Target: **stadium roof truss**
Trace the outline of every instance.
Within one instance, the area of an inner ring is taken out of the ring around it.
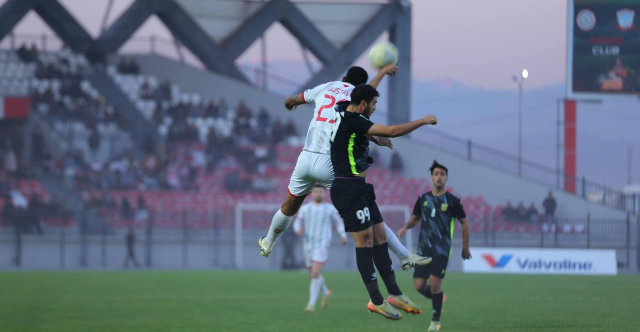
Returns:
[[[400,52],[399,66],[403,67],[394,80],[389,81],[389,104],[388,123],[408,122],[410,114],[411,7],[408,0],[393,0],[388,3],[341,3],[295,2],[287,0],[273,0],[268,2],[217,0],[208,1],[190,0],[137,0],[108,28],[95,41],[57,0],[8,0],[0,9],[0,40],[5,37],[29,10],[34,10],[74,52],[100,54],[114,53],[154,14],[164,23],[174,36],[186,47],[211,71],[246,82],[246,78],[233,62],[252,45],[272,24],[279,22],[307,49],[323,64],[323,68],[312,76],[300,89],[306,89],[338,78],[383,32],[388,32],[390,41],[397,45]]]

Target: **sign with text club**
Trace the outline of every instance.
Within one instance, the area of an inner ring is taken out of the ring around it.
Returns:
[[[583,97],[607,98],[609,96],[640,96],[640,19],[640,0],[570,0],[569,7],[569,34],[568,38],[569,46],[568,52],[569,57],[567,81],[570,97],[578,98]]]

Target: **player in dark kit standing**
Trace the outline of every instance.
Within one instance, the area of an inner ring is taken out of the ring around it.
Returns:
[[[419,196],[414,206],[413,213],[408,222],[396,233],[400,237],[405,235],[408,229],[412,228],[421,222],[421,228],[418,247],[420,255],[427,255],[433,258],[432,264],[416,268],[414,272],[414,284],[417,291],[432,300],[433,310],[433,317],[428,331],[437,331],[441,330],[440,318],[444,296],[441,287],[451,253],[455,218],[461,222],[463,243],[462,256],[463,260],[471,259],[469,248],[469,232],[468,223],[463,206],[457,197],[446,191],[445,186],[448,179],[448,169],[435,160],[430,168],[433,187],[432,191]],[[430,285],[426,284],[429,279]]]
[[[365,182],[366,171],[374,161],[369,155],[369,142],[368,135],[387,137],[396,137],[405,135],[424,125],[436,124],[437,120],[433,115],[405,124],[390,126],[385,126],[372,123],[369,118],[376,108],[378,93],[376,89],[369,85],[359,85],[351,92],[351,101],[339,103],[336,107],[336,118],[331,139],[331,159],[335,174],[331,194],[332,201],[344,221],[346,231],[350,233],[355,241],[357,266],[370,296],[367,308],[372,312],[380,314],[389,319],[398,320],[402,317],[396,308],[412,313],[421,313],[421,309],[414,304],[408,297],[401,292],[396,282],[391,260],[389,255],[384,223],[376,202],[373,186]],[[386,302],[378,289],[376,267],[390,295]]]

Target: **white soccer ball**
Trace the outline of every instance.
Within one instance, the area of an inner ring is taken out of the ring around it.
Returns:
[[[371,65],[379,69],[387,65],[392,64],[397,64],[399,56],[398,48],[393,44],[389,42],[383,42],[375,45],[371,50],[369,54]]]

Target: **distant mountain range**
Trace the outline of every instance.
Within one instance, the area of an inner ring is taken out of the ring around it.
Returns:
[[[412,117],[416,118],[432,113],[439,118],[438,129],[462,138],[512,154],[517,155],[518,121],[518,98],[516,84],[512,90],[487,90],[469,87],[452,79],[426,81],[412,80]],[[640,100],[624,101],[606,101],[601,105],[578,104],[578,175],[584,175],[592,181],[615,187],[622,187],[627,181],[627,162],[628,148],[633,147],[633,176],[636,182],[640,182]],[[556,167],[557,121],[558,99],[564,96],[564,85],[559,85],[527,90],[526,81],[523,96],[523,154],[524,158],[552,168]],[[289,81],[269,79],[269,90],[285,95],[299,92],[296,83],[301,84],[311,77],[305,63],[291,61],[274,61],[269,63],[269,71]],[[379,90],[382,95],[374,121],[385,122],[385,99],[386,87],[384,81]],[[246,64],[250,67],[257,67],[257,64]]]

